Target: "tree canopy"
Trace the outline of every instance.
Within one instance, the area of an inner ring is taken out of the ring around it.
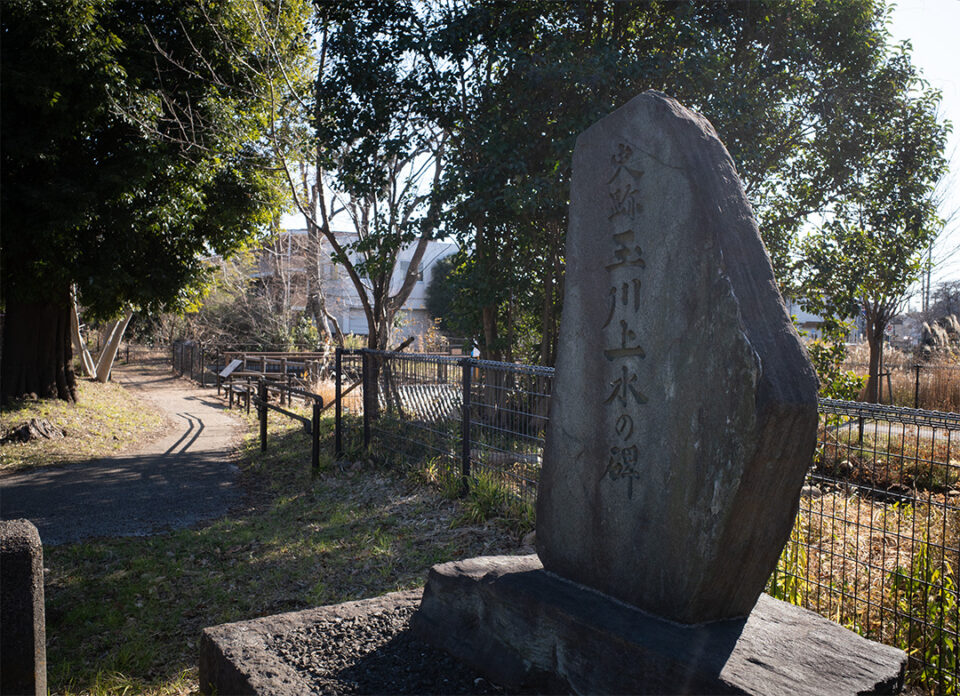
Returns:
[[[69,338],[63,338],[72,285],[91,314],[106,318],[128,307],[147,311],[182,307],[190,287],[205,276],[204,255],[229,253],[267,223],[283,204],[283,193],[262,136],[270,125],[267,92],[283,88],[282,73],[295,57],[310,50],[305,30],[309,8],[299,3],[246,0],[195,3],[174,8],[167,4],[123,0],[46,2],[17,0],[5,4],[2,16],[3,109],[2,118],[3,301],[6,314],[3,356],[3,399],[27,393],[72,397]],[[287,55],[268,50],[256,28],[264,23],[274,32],[301,40],[275,42],[293,48]]]
[[[423,255],[438,229],[440,204],[435,184],[444,162],[444,135],[436,122],[435,67],[428,41],[432,6],[407,0],[385,3],[374,0],[359,0],[347,6],[317,3],[318,59],[309,136],[302,141],[300,152],[290,153],[303,164],[299,181],[286,167],[299,212],[304,214],[315,260],[325,244],[333,260],[343,266],[359,298],[368,326],[367,341],[369,348],[385,349],[394,320],[413,288]],[[338,340],[342,343],[338,325],[326,309],[313,259],[309,269],[314,296],[308,300],[319,325],[332,324]],[[398,273],[399,252],[412,244],[413,252],[406,273]],[[345,215],[354,234],[344,235],[333,226],[338,215]]]
[[[909,286],[919,278],[923,254],[942,228],[933,191],[947,167],[943,152],[948,127],[937,121],[938,93],[925,88],[904,49],[889,54],[873,71],[862,76],[867,94],[855,116],[864,155],[851,165],[853,178],[844,196],[826,211],[816,231],[804,240],[797,267],[808,308],[842,320],[854,318],[862,311],[870,355],[866,399],[876,401],[881,344],[886,326],[903,308]]]
[[[883,3],[873,0],[804,3],[764,1],[746,3],[646,2],[501,3],[481,1],[455,5],[435,43],[459,69],[460,99],[451,101],[452,158],[443,178],[454,204],[448,223],[469,255],[483,317],[480,341],[487,356],[511,359],[517,347],[518,321],[540,333],[539,354],[522,357],[550,362],[562,285],[562,248],[573,146],[578,133],[646,88],[664,91],[709,118],[736,163],[782,287],[793,289],[800,232],[809,221],[847,203],[857,192],[857,176],[870,156],[883,115],[900,108],[903,102],[879,97],[865,75],[878,75],[890,61]]]

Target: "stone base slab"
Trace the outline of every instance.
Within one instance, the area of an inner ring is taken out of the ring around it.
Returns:
[[[591,694],[733,694],[829,696],[900,693],[907,659],[903,651],[870,641],[810,611],[762,595],[748,618],[693,626],[677,624],[646,613],[603,594],[544,571],[536,555],[475,558],[433,566],[413,626],[418,637],[444,649],[496,683],[512,689]]]
[[[201,637],[199,665],[200,690],[203,694],[278,696],[298,696],[315,692],[313,686],[282,658],[271,645],[273,637],[333,618],[345,619],[365,616],[402,605],[415,605],[420,601],[421,590],[410,590],[391,593],[375,598],[355,601],[205,628]]]

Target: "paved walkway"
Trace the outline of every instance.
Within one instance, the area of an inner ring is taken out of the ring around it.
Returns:
[[[234,482],[238,471],[232,460],[241,426],[224,408],[214,389],[203,389],[171,376],[169,363],[155,362],[118,367],[113,373],[113,379],[139,395],[156,403],[174,423],[173,429],[156,440],[132,448],[117,456],[59,467],[47,467],[0,477],[0,515],[3,519],[28,518],[38,527],[43,544],[62,544],[99,536],[140,536],[192,525],[199,521],[222,516],[240,497]]]

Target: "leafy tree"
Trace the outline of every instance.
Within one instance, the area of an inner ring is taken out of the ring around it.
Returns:
[[[297,207],[306,219],[311,248],[309,308],[320,327],[331,326],[335,338],[343,345],[343,337],[334,317],[326,310],[318,271],[321,249],[326,245],[334,262],[342,266],[359,297],[368,325],[367,346],[384,350],[399,312],[417,281],[419,267],[428,244],[437,234],[441,204],[434,185],[444,162],[444,135],[434,119],[436,96],[431,88],[438,72],[426,38],[432,30],[431,6],[409,0],[387,3],[365,0],[343,5],[317,2],[317,70],[312,99],[304,95],[278,116],[292,126],[274,134],[274,148],[286,154],[283,164]],[[398,273],[399,251],[412,245],[414,251],[406,273]],[[334,227],[338,215],[349,220],[348,235]],[[310,105],[309,119],[303,120],[303,105]]]
[[[852,371],[843,369],[843,364],[846,358],[846,351],[844,341],[850,330],[850,325],[833,317],[826,317],[821,327],[821,335],[807,344],[807,351],[819,379],[819,395],[828,398],[846,400],[857,400],[863,389],[866,379]]]
[[[904,307],[909,286],[920,277],[923,255],[941,229],[933,193],[947,166],[942,154],[949,127],[937,121],[938,92],[925,88],[909,60],[905,47],[890,53],[874,72],[861,76],[870,97],[863,101],[855,123],[866,154],[853,167],[853,181],[843,199],[834,204],[817,231],[805,240],[800,267],[808,291],[804,293],[811,310],[841,318],[856,316],[862,308],[870,354],[866,398],[872,402],[877,401],[880,354],[886,326]]]
[[[15,0],[4,4],[2,19],[2,209],[5,235],[2,253],[4,324],[2,367],[2,400],[30,393],[74,399],[70,338],[71,285],[90,316],[108,318],[127,308],[151,312],[183,306],[190,294],[185,290],[207,274],[202,255],[228,254],[270,219],[282,201],[281,189],[261,140],[270,120],[265,98],[270,89],[281,89],[284,67],[308,49],[304,32],[305,8],[298,3],[263,0],[208,1],[179,6],[127,0],[42,2],[38,0]],[[273,32],[301,37],[288,55],[270,52],[252,29],[261,15],[268,14]]]
[[[459,69],[460,96],[451,102],[451,160],[443,179],[455,204],[449,227],[475,258],[477,297],[483,320],[483,352],[490,358],[509,358],[518,334],[509,328],[519,320],[541,332],[541,360],[548,361],[553,352],[563,273],[562,249],[572,154],[578,133],[646,88],[662,90],[709,118],[736,162],[782,286],[792,286],[798,235],[807,220],[826,213],[855,190],[856,173],[870,153],[870,145],[860,138],[857,116],[874,87],[860,78],[875,72],[885,58],[884,4],[874,0],[803,3],[767,1],[745,3],[649,2],[498,3],[482,1],[453,5],[436,40],[437,50]]]
[[[440,320],[440,327],[446,332],[466,338],[472,343],[476,343],[480,335],[481,323],[477,306],[471,300],[476,289],[467,284],[476,276],[468,270],[474,259],[461,252],[440,259],[432,266],[432,276],[426,292],[426,307],[431,316]]]

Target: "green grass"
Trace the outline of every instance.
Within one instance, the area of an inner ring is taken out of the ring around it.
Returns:
[[[165,415],[147,400],[138,397],[115,383],[102,384],[91,380],[78,380],[78,401],[74,403],[53,399],[24,399],[16,401],[0,413],[0,428],[3,432],[33,418],[45,419],[66,430],[66,437],[54,440],[40,439],[25,443],[9,443],[0,445],[0,472],[4,473],[39,466],[65,464],[116,454],[135,443],[142,443],[164,431],[169,425]]]
[[[196,691],[199,635],[205,626],[371,596],[421,585],[431,564],[480,554],[515,552],[517,536],[494,524],[457,524],[462,506],[392,470],[366,463],[341,467],[324,458],[319,476],[310,475],[309,440],[296,423],[271,412],[269,451],[262,456],[255,436],[247,437],[240,451],[241,478],[249,498],[244,508],[204,526],[146,538],[106,539],[45,549],[49,685],[53,693],[124,693],[177,694]],[[322,452],[332,453],[331,421],[324,420]]]

